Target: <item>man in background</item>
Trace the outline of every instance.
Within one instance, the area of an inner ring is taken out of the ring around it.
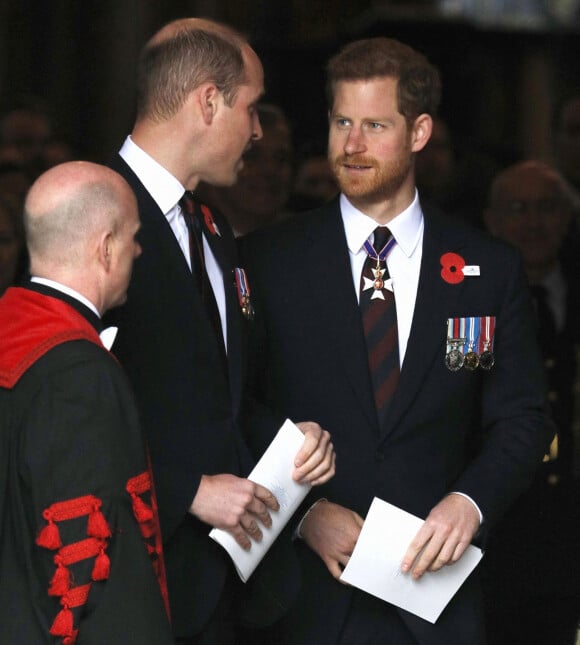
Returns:
[[[521,254],[535,305],[538,337],[548,383],[550,410],[556,425],[557,434],[532,486],[500,524],[490,539],[484,564],[488,633],[490,642],[498,645],[540,643],[574,644],[580,608],[580,567],[577,556],[577,547],[580,542],[578,499],[578,483],[574,471],[574,420],[578,346],[580,330],[580,305],[577,263],[562,253],[569,231],[572,208],[570,188],[556,169],[540,161],[527,160],[508,167],[496,176],[491,186],[488,205],[484,216],[487,227],[491,233],[515,246]]]

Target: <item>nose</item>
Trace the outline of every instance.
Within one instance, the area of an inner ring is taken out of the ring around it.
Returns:
[[[256,110],[253,114],[252,131],[252,140],[257,141],[261,139],[263,135],[263,133],[258,113]]]
[[[345,153],[349,155],[360,153],[365,151],[366,147],[363,134],[360,128],[353,126],[348,132],[344,147]]]

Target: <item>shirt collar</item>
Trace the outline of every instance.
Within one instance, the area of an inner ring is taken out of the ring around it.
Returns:
[[[81,294],[75,290],[58,282],[44,278],[32,276],[30,279],[31,282],[45,285],[69,296],[80,302],[93,312],[100,320],[101,316],[94,304]]]
[[[157,204],[165,216],[175,207],[183,195],[185,189],[179,181],[166,169],[141,148],[128,135],[119,153],[120,155],[135,173]]]
[[[414,199],[408,207],[389,222],[388,226],[398,246],[406,256],[410,257],[418,244],[423,227],[423,213],[420,206],[417,190]],[[375,220],[356,208],[342,193],[340,199],[340,208],[349,250],[355,255],[360,252],[365,242],[379,224]]]

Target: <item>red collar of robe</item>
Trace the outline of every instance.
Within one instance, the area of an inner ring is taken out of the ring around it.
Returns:
[[[0,346],[0,387],[11,389],[31,366],[53,347],[68,341],[84,339],[102,346],[97,331],[84,317],[68,304],[57,298],[45,295],[21,287],[13,287],[8,289],[0,300],[0,328],[2,339]]]

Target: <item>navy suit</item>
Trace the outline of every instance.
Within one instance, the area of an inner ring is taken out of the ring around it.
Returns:
[[[110,165],[129,182],[137,197],[141,224],[139,239],[143,252],[135,264],[126,305],[111,312],[106,323],[120,326],[114,350],[128,373],[136,393],[153,464],[164,544],[173,628],[176,636],[189,637],[199,632],[210,616],[222,592],[228,569],[233,569],[226,552],[208,537],[210,527],[188,513],[202,476],[226,473],[246,477],[254,464],[237,424],[243,389],[243,320],[237,298],[233,270],[237,263],[236,246],[228,224],[218,212],[213,215],[222,236],[205,233],[223,273],[227,315],[228,373],[224,369],[219,344],[181,249],[164,215],[138,178],[120,156]],[[263,622],[274,620],[285,605],[283,589],[280,598],[269,588],[265,595],[272,604],[263,611],[248,607],[249,620]],[[261,589],[261,574],[268,574],[260,567],[251,582]],[[292,586],[288,579],[282,579],[285,589]]]
[[[254,335],[254,381],[257,395],[272,408],[294,418],[311,418],[331,432],[337,456],[337,476],[311,494],[310,502],[323,496],[365,516],[374,495],[423,518],[450,491],[462,491],[477,502],[485,518],[485,528],[493,524],[529,483],[554,431],[544,413],[544,385],[541,362],[534,338],[533,315],[522,267],[515,252],[473,230],[446,222],[433,213],[426,213],[421,270],[411,330],[399,383],[384,423],[379,425],[374,405],[361,317],[354,288],[347,245],[337,200],[314,211],[297,216],[274,229],[255,234],[243,242],[256,316]],[[301,541],[298,546],[305,581],[297,605],[282,629],[291,643],[336,643],[354,591],[334,580],[318,557]],[[479,643],[483,634],[477,575],[471,576],[434,626],[405,612],[398,612],[412,634],[420,643]],[[455,317],[496,315],[495,365],[491,371],[449,371],[445,365],[447,318]],[[480,265],[481,275],[452,285],[442,279],[440,257],[449,251],[461,255],[468,265]],[[265,426],[254,438],[257,451],[269,440]]]

